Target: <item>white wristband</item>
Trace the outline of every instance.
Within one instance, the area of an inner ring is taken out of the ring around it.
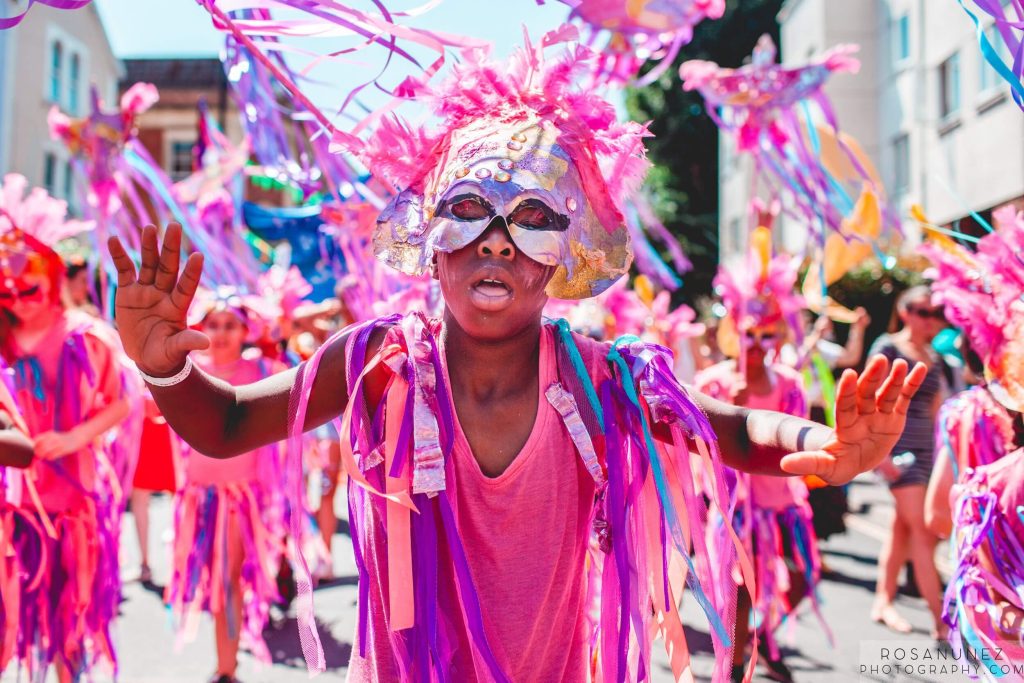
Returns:
[[[150,385],[156,387],[169,387],[174,386],[182,382],[190,375],[193,368],[193,364],[190,357],[186,357],[185,363],[182,369],[177,373],[170,377],[155,377],[147,374],[139,370],[139,372],[145,382]]]

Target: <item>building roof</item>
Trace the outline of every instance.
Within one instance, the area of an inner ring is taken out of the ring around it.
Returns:
[[[226,82],[223,66],[218,58],[149,58],[145,59],[124,59],[125,74],[121,82],[122,89],[137,82],[146,82],[154,84],[161,91],[178,89],[183,90],[217,88],[222,87]]]

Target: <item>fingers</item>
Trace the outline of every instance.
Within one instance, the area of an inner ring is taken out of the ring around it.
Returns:
[[[836,424],[837,430],[848,426],[856,419],[857,409],[857,372],[847,368],[842,374],[836,388]]]
[[[115,236],[108,239],[108,250],[117,271],[117,287],[125,287],[131,285],[136,281],[136,271],[135,266],[119,239]]]
[[[888,366],[888,361],[884,356],[876,355],[870,359],[858,382],[857,393],[857,409],[859,414],[868,415],[876,411],[877,393],[879,388],[886,377]]]
[[[785,455],[780,462],[780,468],[786,473],[799,476],[816,475],[829,482],[836,465],[836,460],[834,456],[822,451],[806,451]]]
[[[149,286],[154,284],[159,263],[159,259],[157,241],[157,230],[155,226],[151,225],[146,225],[142,231],[141,244],[141,266],[139,272],[137,281],[141,285]]]
[[[892,370],[878,393],[878,411],[884,414],[889,414],[893,412],[898,398],[904,386],[905,379],[907,378],[907,363],[901,359],[897,359],[893,364]]]
[[[894,409],[896,413],[902,416],[906,416],[911,400],[925,380],[928,372],[927,367],[922,363],[917,363],[907,376],[904,382]]]
[[[168,349],[169,355],[177,356],[183,359],[192,351],[200,351],[209,347],[210,341],[206,335],[196,330],[187,329],[172,336],[168,341]]]
[[[159,289],[165,292],[171,292],[175,285],[180,264],[180,256],[182,232],[181,226],[176,223],[170,223],[166,229],[161,250],[154,284]]]
[[[171,294],[172,303],[180,310],[187,311],[194,297],[200,282],[203,264],[203,256],[199,253],[191,253],[181,274]]]

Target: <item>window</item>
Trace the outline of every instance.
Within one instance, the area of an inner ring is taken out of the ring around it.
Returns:
[[[894,63],[898,65],[910,59],[910,34],[909,15],[904,14],[897,19],[894,32]]]
[[[955,115],[960,110],[960,73],[959,54],[955,53],[939,65],[939,73],[940,119],[947,119]]]
[[[73,116],[79,114],[79,107],[81,84],[81,59],[79,54],[75,53],[71,56],[69,67],[69,73],[68,112]]]
[[[169,174],[172,181],[176,182],[185,178],[190,175],[193,169],[193,151],[194,143],[187,141],[174,141],[172,144]]]
[[[59,104],[61,100],[61,91],[63,56],[63,44],[58,40],[54,40],[51,46],[50,75],[50,83],[49,98],[51,102]]]
[[[73,208],[74,191],[74,180],[72,162],[69,160],[64,163],[64,169],[63,198],[67,201],[70,208]]]
[[[53,153],[47,152],[44,156],[43,185],[47,192],[52,195],[55,194],[57,166],[57,161],[56,157]]]
[[[910,163],[909,154],[909,138],[907,134],[902,134],[895,138],[893,144],[894,166],[893,187],[895,197],[903,197],[909,188]]]
[[[979,90],[983,93],[998,89],[1002,83],[1002,78],[982,54],[979,59]],[[993,48],[999,59],[1005,63],[1012,62],[1007,45],[994,24],[985,30],[985,37]]]

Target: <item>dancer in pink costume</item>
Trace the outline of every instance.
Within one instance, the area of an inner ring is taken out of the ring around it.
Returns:
[[[698,390],[720,400],[751,409],[776,411],[806,418],[809,412],[801,374],[776,360],[790,329],[799,329],[802,299],[794,293],[799,265],[798,260],[782,255],[771,257],[769,231],[762,227],[753,232],[750,258],[735,269],[721,268],[714,283],[729,314],[723,324],[723,348],[731,351],[734,357],[700,372],[693,381]],[[806,485],[801,478],[765,476],[734,472],[738,514],[732,522],[754,560],[754,586],[747,585],[739,594],[736,647],[733,658],[733,680],[742,680],[749,627],[753,627],[762,639],[760,648],[772,679],[787,681],[793,678],[782,660],[774,637],[775,630],[808,594],[817,607],[815,592],[820,575],[820,560]],[[715,534],[727,534],[731,530],[719,527]]]
[[[731,562],[713,566],[704,539],[704,498],[695,491],[691,464],[700,469],[715,508],[725,497],[721,463],[760,473],[812,473],[842,483],[885,456],[921,373],[874,358],[861,378],[850,372],[840,381],[837,432],[791,416],[736,408],[686,391],[672,376],[668,351],[639,341],[612,346],[572,335],[565,323],[543,325],[541,313],[548,294],[577,299],[598,294],[626,272],[632,257],[618,201],[632,192],[644,171],[642,126],[617,123],[611,105],[574,87],[593,55],[579,46],[564,60],[548,61],[541,47],[526,46],[503,65],[471,53],[436,90],[420,84],[415,94],[433,105],[445,125],[431,132],[387,119],[370,143],[357,149],[366,165],[404,187],[378,219],[377,256],[408,273],[431,272],[439,280],[445,303],[443,319],[395,315],[348,329],[324,344],[308,363],[275,377],[238,389],[192,366],[187,353],[209,346],[207,337],[186,327],[184,314],[200,277],[203,257],[193,254],[179,276],[180,230],[170,227],[160,252],[155,228],[146,228],[139,272],[117,240],[109,244],[119,273],[118,316],[121,331],[174,429],[201,451],[228,458],[341,417],[342,461],[349,479],[350,519],[359,578],[359,617],[349,674],[351,680],[649,680],[652,640],[658,632],[667,639],[676,677],[692,675],[677,603],[684,579],[708,617],[717,655],[715,680],[728,680],[733,620]],[[312,622],[310,585],[299,575],[299,633],[313,669],[326,665]],[[300,454],[291,440],[287,467],[298,469]]]
[[[217,657],[217,668],[212,680],[221,683],[234,682],[239,648],[246,647],[264,664],[272,661],[261,633],[268,621],[270,605],[279,599],[276,578],[284,554],[285,518],[280,449],[274,444],[249,451],[230,461],[212,458],[195,449],[185,449],[185,483],[176,498],[172,574],[165,596],[178,621],[178,643],[193,639],[202,610],[214,616]],[[234,386],[251,384],[285,369],[283,364],[263,358],[255,349],[243,353],[245,343],[261,337],[262,325],[272,322],[256,313],[261,302],[225,287],[214,292],[202,291],[190,313],[195,325],[208,336],[211,345],[196,363],[212,376]]]
[[[116,659],[110,631],[120,597],[118,566],[119,520],[124,497],[111,442],[103,438],[131,412],[124,394],[126,383],[116,347],[110,344],[110,333],[97,319],[75,310],[65,310],[60,298],[64,267],[51,245],[90,226],[65,220],[66,205],[37,188],[26,195],[27,183],[22,176],[8,175],[0,192],[0,301],[3,319],[2,354],[14,373],[14,395],[34,445],[36,459],[24,477],[20,508],[33,526],[46,532],[34,557],[38,571],[23,589],[18,613],[5,618],[3,642],[15,641],[13,655],[33,677],[43,676],[52,664],[62,682],[75,679],[96,664],[116,673]]]
[[[1024,544],[1024,420],[1024,295],[1024,214],[1007,207],[993,214],[999,228],[980,239],[974,252],[939,239],[923,249],[933,263],[935,299],[944,306],[948,318],[962,328],[983,366],[984,385],[953,399],[945,408],[964,411],[947,432],[941,424],[937,434],[937,446],[949,462],[945,474],[936,474],[931,482],[935,499],[944,492],[950,496],[952,512],[951,545],[956,566],[945,593],[943,621],[950,627],[949,641],[957,651],[969,648],[988,655],[988,661],[979,660],[977,677],[987,681],[1021,681],[1012,666],[1024,660]],[[935,517],[950,509],[940,504],[932,512]],[[949,482],[956,481],[949,493]]]
[[[1013,417],[992,391],[999,392],[999,384],[992,386],[994,354],[1000,347],[1005,321],[993,304],[992,285],[1007,278],[994,279],[1009,269],[994,262],[992,256],[1005,240],[999,233],[979,242],[977,253],[954,244],[949,239],[940,236],[922,245],[920,250],[935,266],[927,273],[932,279],[933,302],[943,306],[947,321],[961,330],[965,341],[965,358],[975,386],[948,399],[940,408],[935,433],[935,464],[926,493],[925,516],[930,529],[940,537],[948,538],[952,530],[951,489],[956,482],[964,480],[967,470],[992,463],[1014,450]],[[1012,234],[1024,228],[1017,224],[1018,217],[1013,207],[1005,207],[992,214],[1002,233]]]

